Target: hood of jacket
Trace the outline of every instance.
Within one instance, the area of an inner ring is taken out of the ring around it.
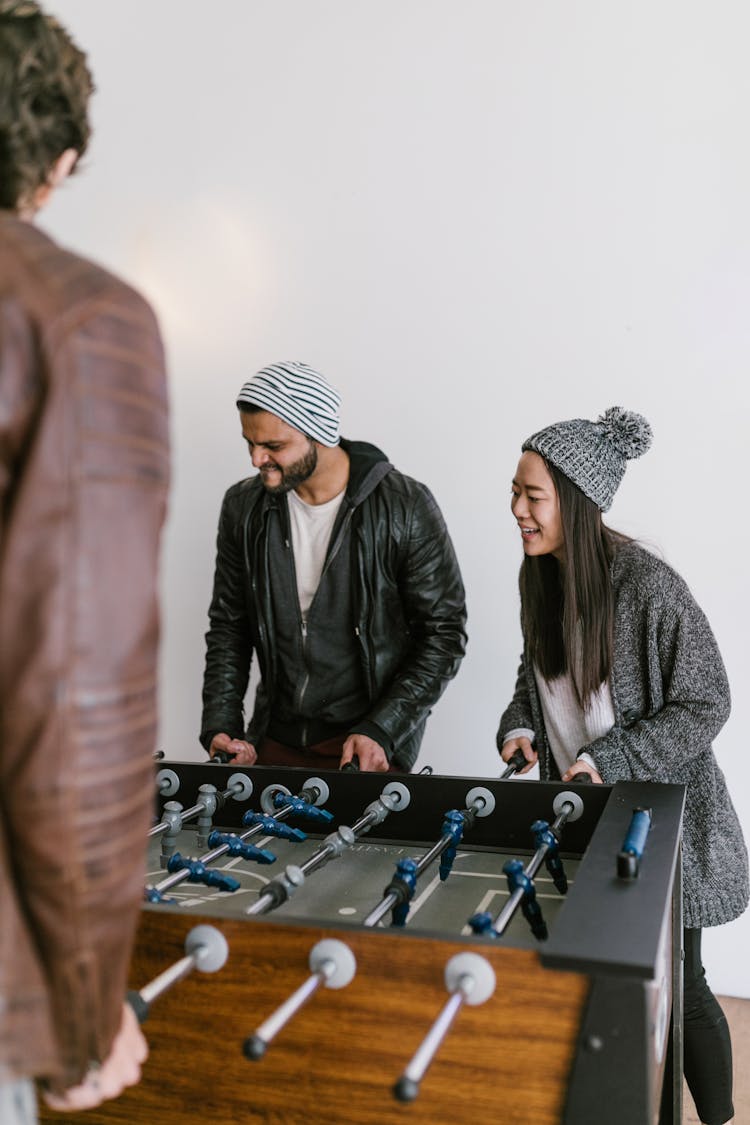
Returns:
[[[340,444],[349,457],[350,461],[349,480],[346,491],[346,500],[350,506],[355,507],[360,505],[394,467],[385,454],[376,446],[368,442],[352,441],[342,438]]]

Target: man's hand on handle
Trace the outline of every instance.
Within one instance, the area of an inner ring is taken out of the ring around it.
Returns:
[[[257,753],[253,745],[242,739],[233,739],[225,733],[219,733],[212,739],[209,749],[209,755],[212,759],[219,751],[230,755],[232,761],[239,765],[253,765],[257,760]]]
[[[109,1054],[98,1068],[92,1068],[80,1084],[59,1094],[44,1092],[43,1097],[48,1106],[54,1110],[70,1112],[92,1108],[107,1100],[118,1097],[125,1089],[138,1083],[141,1077],[141,1067],[148,1055],[148,1046],[132,1007],[124,1003],[120,1027],[115,1037]]]
[[[389,762],[384,749],[376,742],[363,734],[352,734],[344,742],[340,764],[341,769],[356,756],[359,761],[359,767],[361,771],[372,772],[387,772],[389,768]]]

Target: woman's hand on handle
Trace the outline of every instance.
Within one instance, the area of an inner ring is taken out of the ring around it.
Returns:
[[[520,737],[512,738],[504,743],[501,752],[501,757],[504,762],[509,762],[515,752],[520,749],[528,764],[517,773],[523,774],[529,771],[537,762],[538,756],[530,740],[526,737]]]
[[[596,769],[590,764],[584,760],[578,759],[562,776],[562,781],[582,781],[581,775],[585,774],[589,776],[591,781],[598,784],[603,784],[603,779]]]

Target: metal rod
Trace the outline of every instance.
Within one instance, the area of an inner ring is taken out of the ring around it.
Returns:
[[[519,887],[511,893],[510,897],[498,914],[493,923],[493,930],[496,936],[499,936],[505,931],[524,896],[523,888]],[[524,874],[533,879],[541,866],[549,848],[546,844],[542,844],[534,854],[528,864],[524,869]],[[556,835],[562,830],[569,816],[574,810],[574,806],[571,802],[565,801],[562,806],[561,811],[551,827],[551,831]]]
[[[363,920],[362,925],[368,927],[374,926],[398,903],[398,896],[392,892],[385,896],[380,902]]]
[[[303,863],[299,865],[298,869],[303,881],[305,876],[325,865],[330,859],[341,855],[345,849],[350,848],[360,836],[367,832],[373,824],[381,823],[383,819],[393,811],[393,804],[385,804],[387,790],[384,790],[378,800],[373,805],[380,803],[380,810],[370,806],[353,827],[340,825],[322,845]],[[249,916],[253,916],[265,913],[282,904],[287,899],[272,892],[264,891],[253,905],[245,909],[244,913]],[[290,888],[289,883],[281,883],[287,892]]]
[[[418,878],[431,863],[442,854],[453,841],[453,836],[446,832],[416,863],[415,877]],[[399,896],[394,892],[389,892],[361,923],[369,927],[375,926],[399,901]],[[476,800],[469,809],[463,811],[471,811],[482,804],[482,800]]]
[[[301,871],[306,875],[320,868],[332,858],[341,853],[342,848],[351,847],[359,836],[365,834],[378,819],[377,814],[373,812],[368,812],[357,821],[348,831],[352,833],[354,838],[350,842],[340,835],[341,827],[334,833],[342,843],[338,846],[328,841],[324,842],[300,867]]]
[[[171,826],[162,820],[159,824],[153,826],[148,832],[148,837],[151,838],[159,835],[167,831]]]
[[[486,959],[475,953],[465,952],[454,955],[445,966],[445,981],[450,998],[393,1088],[394,1094],[399,1101],[414,1101],[419,1091],[419,1084],[461,1007],[465,1003],[474,1006],[484,1003],[494,992],[496,981],[494,970]]]
[[[304,862],[299,865],[300,869],[304,875],[311,873],[325,865],[328,861],[336,855],[337,850],[330,842],[322,845]]]
[[[199,802],[187,810],[181,812],[181,821],[183,824],[197,816],[206,808],[206,802]],[[220,794],[213,794],[214,798],[226,799],[238,792],[242,791],[242,785],[238,782],[226,789]],[[170,826],[168,822],[163,821],[149,829],[148,837],[154,837],[167,831]]]
[[[148,1006],[174,984],[185,977],[194,969],[198,956],[198,950],[186,956],[168,968],[146,985],[139,990],[142,999]]]
[[[335,834],[341,842],[338,846],[331,842],[326,842],[319,846],[311,856],[303,863],[297,866],[303,878],[307,875],[321,868],[333,857],[341,854],[342,850],[350,844],[339,833],[343,830],[341,825]],[[259,915],[267,912],[287,900],[277,898],[276,894],[263,891],[255,903],[245,909],[244,913],[249,916]],[[352,835],[351,843],[356,839],[351,828],[345,830]],[[286,883],[286,890],[290,889],[290,885]]]
[[[259,1026],[254,1034],[266,1044],[270,1043],[273,1039],[310,998],[324,981],[331,977],[335,969],[335,963],[331,960],[326,960],[320,966],[316,972],[312,975],[274,1012]]]
[[[222,968],[226,961],[229,951],[229,946],[221,931],[210,925],[200,925],[193,928],[188,934],[185,941],[185,956],[172,965],[139,991],[128,991],[127,999],[141,1024],[147,1019],[151,1003],[174,984],[185,977],[194,969],[207,973],[212,973]]]
[[[371,912],[367,915],[362,924],[369,927],[375,926],[399,901],[399,896],[394,892],[389,892]],[[446,834],[426,853],[417,861],[415,876],[418,877],[437,857],[443,853],[452,841],[452,835]]]
[[[169,875],[154,886],[154,889],[161,892],[182,882],[189,877],[189,870],[185,869]],[[230,846],[224,843],[198,857],[204,863],[210,863],[228,852]],[[243,842],[263,831],[263,825],[255,825],[246,831],[238,835],[238,839]],[[282,821],[290,815],[291,809],[285,808],[273,815],[272,819]]]
[[[474,984],[474,978],[468,974],[460,978],[457,989],[451,996],[404,1071],[404,1077],[416,1083],[420,1083],[440,1046]]]

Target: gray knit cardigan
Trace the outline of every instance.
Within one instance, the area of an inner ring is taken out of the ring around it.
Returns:
[[[614,650],[610,681],[616,722],[609,732],[586,747],[605,783],[633,779],[686,785],[686,803],[683,839],[684,925],[696,928],[721,924],[739,916],[748,904],[748,859],[740,824],[710,744],[730,714],[730,693],[725,669],[709,624],[683,580],[670,567],[633,542],[619,547],[612,568],[615,603]],[[560,776],[549,748],[531,662],[524,651],[513,700],[501,718],[497,739],[500,748],[504,733],[520,727],[534,730],[542,779]]]

